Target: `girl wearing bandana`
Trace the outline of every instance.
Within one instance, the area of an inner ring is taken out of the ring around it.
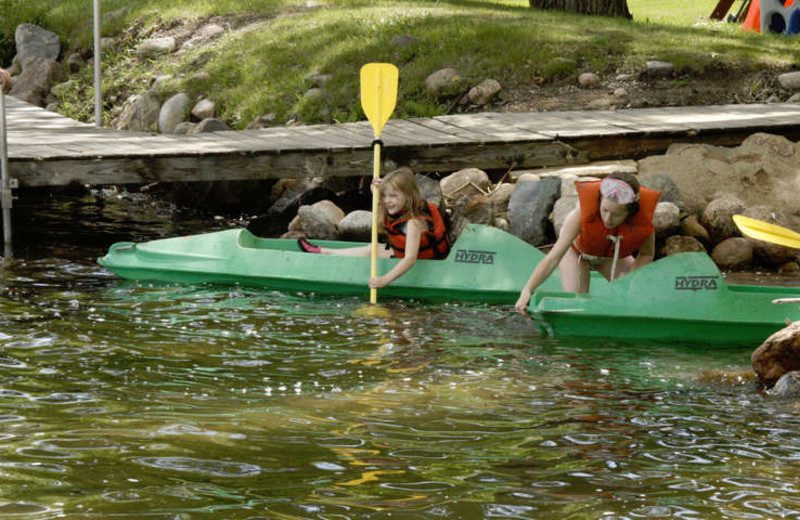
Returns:
[[[652,261],[655,255],[655,231],[653,219],[660,192],[641,187],[633,174],[621,173],[609,176],[601,181],[576,181],[579,202],[578,207],[567,216],[556,242],[542,261],[538,264],[521,292],[515,307],[520,313],[527,314],[526,308],[533,292],[559,266],[563,291],[584,293],[589,291],[590,270],[595,270],[603,274],[606,279],[613,280]]]

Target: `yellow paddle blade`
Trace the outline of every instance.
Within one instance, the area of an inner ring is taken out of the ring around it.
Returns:
[[[800,234],[787,228],[740,215],[733,215],[734,222],[742,233],[747,237],[784,246],[789,248],[800,249]]]
[[[379,137],[383,128],[396,106],[398,79],[398,68],[392,64],[384,63],[370,63],[363,66],[360,71],[361,85],[361,101],[362,107],[374,130],[375,137]]]

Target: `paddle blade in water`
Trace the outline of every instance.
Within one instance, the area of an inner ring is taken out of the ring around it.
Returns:
[[[787,228],[740,215],[733,215],[734,222],[742,233],[747,237],[796,249],[800,249],[800,234]]]
[[[362,107],[374,130],[375,137],[379,137],[383,127],[388,120],[396,105],[398,80],[398,70],[396,66],[386,63],[368,63],[361,68],[361,101]]]

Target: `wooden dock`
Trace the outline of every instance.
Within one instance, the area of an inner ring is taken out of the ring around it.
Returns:
[[[368,122],[292,127],[277,127],[260,130],[219,132],[180,136],[99,129],[35,107],[6,96],[10,177],[22,188],[73,184],[144,184],[155,182],[215,181],[324,176],[358,176],[371,174],[373,130]],[[800,139],[800,103],[688,107],[521,113],[486,113],[388,121],[382,133],[386,158],[399,165],[408,165],[420,172],[450,172],[467,166],[489,170],[546,167],[622,158],[634,158],[663,153],[670,144],[699,142],[730,146],[738,145],[748,135],[760,131],[783,135],[792,140]]]

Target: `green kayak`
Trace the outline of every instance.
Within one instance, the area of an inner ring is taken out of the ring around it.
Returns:
[[[138,244],[123,242],[112,245],[106,255],[97,260],[100,264],[121,277],[131,279],[192,283],[235,283],[272,289],[342,295],[370,295],[367,285],[370,269],[370,258],[310,254],[300,251],[295,239],[260,239],[244,228],[190,236],[164,239]],[[459,236],[446,260],[420,260],[406,274],[379,292],[380,296],[436,300],[464,300],[513,304],[532,269],[544,256],[542,252],[513,235],[492,227],[470,224]],[[321,246],[339,248],[359,246],[364,243],[336,241],[313,241]],[[378,272],[384,274],[399,260],[395,259],[379,259]],[[560,289],[558,276],[551,276],[544,285],[550,289]]]
[[[578,294],[546,290],[536,292],[528,308],[529,313],[537,320],[543,330],[556,337],[585,336],[641,340],[660,340],[736,346],[757,346],[773,333],[786,326],[785,320],[800,320],[800,303],[775,304],[774,300],[800,296],[800,288],[727,284],[711,258],[703,253],[683,253],[666,257],[645,266],[589,294]]]

